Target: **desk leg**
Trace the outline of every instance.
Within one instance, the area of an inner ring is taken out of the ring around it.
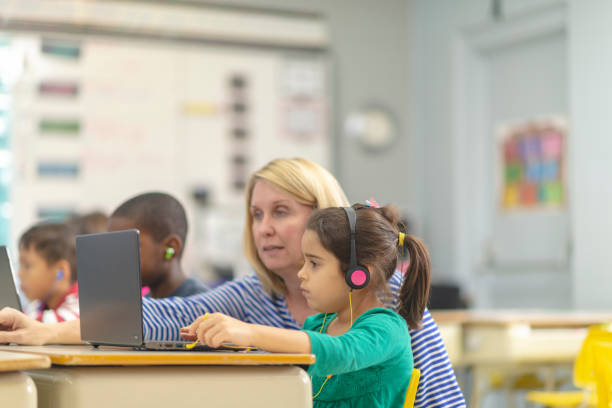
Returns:
[[[472,366],[472,385],[470,398],[470,402],[469,406],[472,408],[479,408],[480,406],[483,393],[483,388],[486,388],[482,381],[486,381],[488,377],[487,376],[488,371],[485,367],[477,365]]]
[[[509,408],[515,408],[516,406],[515,396],[513,390],[513,384],[516,374],[513,369],[509,369],[504,375],[503,384],[504,396],[506,400],[506,406]]]
[[[2,406],[20,408],[37,408],[37,391],[34,383],[29,376],[21,372],[9,372],[7,373],[0,373],[0,405]]]
[[[555,382],[556,378],[555,371],[555,366],[551,365],[552,366],[547,366],[544,368],[545,376],[545,390],[550,392],[554,390],[555,388]]]

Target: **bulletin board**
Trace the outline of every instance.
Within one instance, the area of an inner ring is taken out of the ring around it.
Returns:
[[[548,115],[540,117],[512,121],[500,125],[497,130],[496,161],[498,169],[495,193],[499,204],[493,216],[492,228],[488,250],[490,266],[502,270],[522,270],[526,268],[555,269],[566,267],[569,261],[570,241],[570,228],[567,208],[569,199],[566,177],[567,137],[567,119],[561,115]]]
[[[502,185],[500,201],[504,211],[522,209],[563,208],[565,201],[565,156],[566,124],[562,118],[551,118],[524,122],[503,127],[500,136],[500,148],[502,160]]]
[[[200,42],[71,33],[12,31],[0,32],[0,37],[13,50],[16,74],[11,86],[11,134],[13,158],[11,235],[13,243],[28,225],[40,219],[99,209],[109,212],[126,198],[145,191],[164,191],[176,195],[187,207],[191,228],[188,244],[192,259],[210,256],[230,260],[241,254],[241,236],[244,213],[244,187],[250,173],[275,157],[305,157],[330,167],[330,135],[328,60],[324,50],[312,50]],[[212,215],[215,220],[211,231],[210,222],[200,223]]]

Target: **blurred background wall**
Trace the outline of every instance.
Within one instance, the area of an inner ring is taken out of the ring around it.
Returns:
[[[377,2],[362,0],[306,1],[293,0],[238,0],[182,3],[188,7],[275,16],[315,25],[324,38],[314,47],[294,46],[243,47],[219,42],[196,44],[161,39],[149,41],[148,46],[162,48],[170,55],[180,49],[197,59],[197,46],[207,47],[229,58],[250,55],[274,72],[286,72],[288,63],[308,61],[306,72],[320,71],[321,94],[316,95],[325,106],[325,124],[320,130],[322,145],[306,151],[300,143],[279,148],[274,141],[284,114],[277,106],[283,98],[281,77],[253,76],[252,86],[263,86],[251,94],[253,128],[267,134],[247,147],[252,159],[239,173],[248,173],[276,154],[306,154],[328,166],[341,182],[351,201],[361,201],[374,196],[380,203],[397,202],[410,220],[414,233],[425,238],[434,262],[434,283],[455,285],[461,289],[462,301],[479,308],[608,308],[612,305],[606,284],[612,261],[606,249],[612,188],[605,177],[611,173],[609,99],[612,7],[607,1],[386,0]],[[504,180],[499,140],[501,130],[533,121],[555,122],[566,132],[560,171],[564,190],[559,205],[535,208],[503,209],[500,183]],[[212,165],[216,156],[209,160],[210,171],[201,177],[194,173],[202,165],[194,155],[183,171],[190,183],[176,185],[177,174],[157,184],[154,179],[131,188],[134,194],[150,188],[168,189],[187,202],[193,227],[193,270],[197,272],[215,249],[210,248],[211,237],[226,234],[225,243],[239,236],[242,200],[240,190],[207,196],[214,181],[227,176],[229,164]],[[2,4],[3,24],[0,30],[10,45],[19,37],[38,38],[43,27],[28,28],[9,19],[13,1]],[[98,195],[108,197],[100,206],[108,212],[128,193],[99,182]],[[11,246],[23,227],[38,216],[32,209],[10,231]],[[363,136],[364,122],[374,117],[374,123],[388,130]],[[27,187],[18,176],[19,163],[12,163],[15,173],[12,195]],[[146,1],[133,3],[148,7],[167,7],[168,1]],[[54,31],[52,37],[77,37],[83,32],[76,29],[71,32]],[[83,200],[76,210],[93,209],[96,200]],[[173,131],[197,134],[199,128],[169,128],[170,138]],[[124,40],[119,36],[97,36],[105,43]],[[234,209],[229,217],[220,207],[229,201]],[[209,132],[227,132],[226,125],[206,128]],[[30,206],[26,195],[13,206]],[[19,128],[21,118],[15,117],[11,129]],[[171,89],[162,77],[159,89]],[[21,153],[34,149],[34,145],[21,146]],[[232,94],[228,90],[219,100],[227,101]],[[13,135],[11,147],[20,145]],[[198,62],[213,66],[214,60]],[[142,40],[127,36],[132,43]]]

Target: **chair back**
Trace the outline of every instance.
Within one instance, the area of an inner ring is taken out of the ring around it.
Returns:
[[[594,390],[596,381],[595,370],[595,361],[596,357],[595,348],[595,344],[602,341],[606,342],[608,341],[612,342],[612,332],[610,329],[610,324],[600,324],[589,327],[586,337],[580,350],[575,362],[573,376],[574,374],[574,384],[580,388]]]
[[[599,340],[593,345],[594,355],[596,356],[594,369],[596,378],[597,404],[598,408],[609,408],[612,394],[612,341],[604,340]]]
[[[411,375],[409,385],[407,389],[406,396],[403,408],[413,408],[418,386],[420,375],[420,371],[417,369],[413,369]]]
[[[527,401],[550,407],[575,407],[596,406],[600,408],[611,408],[607,405],[610,394],[610,387],[612,383],[612,324],[597,324],[589,327],[585,338],[575,361],[573,374],[574,384],[582,390],[576,391],[532,391],[527,394]],[[604,357],[610,355],[610,365],[606,370]],[[602,350],[605,344],[610,344],[610,354]]]

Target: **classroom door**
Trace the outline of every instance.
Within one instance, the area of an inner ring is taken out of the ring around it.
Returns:
[[[567,44],[563,14],[554,9],[548,14],[541,11],[500,22],[475,34],[469,34],[464,44],[464,65],[477,68],[463,70],[467,89],[462,99],[456,99],[456,103],[467,105],[463,142],[471,145],[456,154],[471,153],[468,160],[460,157],[459,162],[465,163],[458,185],[459,191],[466,191],[463,197],[463,209],[467,214],[467,220],[459,233],[463,242],[458,250],[466,252],[465,265],[475,298],[475,306],[486,308],[571,308],[571,277],[569,271],[570,242],[569,217],[567,194],[563,207],[505,209],[502,204],[504,177],[504,157],[498,135],[501,126],[544,117],[566,117],[568,111],[567,56]]]

